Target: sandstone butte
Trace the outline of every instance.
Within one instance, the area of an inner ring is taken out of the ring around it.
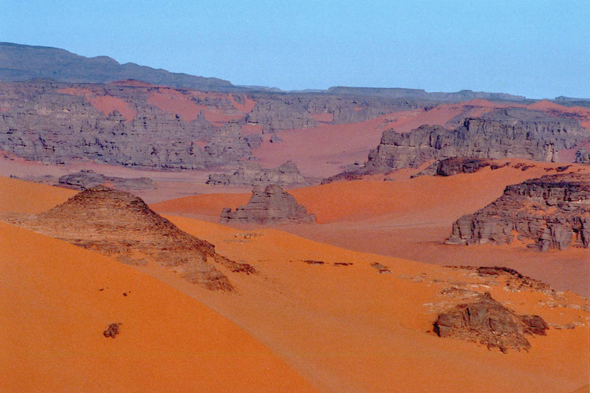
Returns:
[[[3,274],[4,303],[12,306],[2,322],[5,337],[9,337],[7,352],[18,356],[2,356],[5,391],[57,390],[65,385],[105,391],[304,391],[312,387],[324,392],[359,391],[525,392],[550,391],[572,392],[587,386],[589,339],[587,301],[572,293],[512,285],[509,276],[483,277],[465,269],[439,267],[396,258],[355,252],[297,237],[275,229],[238,230],[198,220],[167,216],[181,230],[216,245],[216,250],[229,258],[254,265],[259,275],[240,275],[224,270],[235,285],[238,295],[221,294],[196,286],[157,264],[132,267],[62,242],[1,223]],[[530,349],[503,353],[469,341],[437,337],[433,324],[440,313],[464,302],[466,291],[486,292],[519,315],[539,315],[550,326],[546,336],[529,336]],[[22,197],[35,210],[35,192],[50,194],[57,189],[0,178],[3,184],[0,210],[7,211],[16,190],[33,189]],[[121,329],[115,339],[102,336],[110,324],[122,322]],[[384,274],[370,265],[377,263],[392,273]],[[22,309],[32,310],[23,316]]]

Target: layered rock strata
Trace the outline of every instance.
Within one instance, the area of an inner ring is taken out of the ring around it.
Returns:
[[[467,118],[462,126],[452,130],[439,126],[422,126],[408,133],[398,133],[392,129],[384,131],[379,146],[369,154],[368,160],[361,173],[383,173],[406,167],[415,168],[430,160],[440,160],[453,157],[466,157],[486,159],[520,158],[538,161],[552,162],[557,160],[557,152],[562,149],[570,149],[588,137],[589,132],[574,119],[550,117],[541,112],[527,110],[503,109],[481,118]]]
[[[232,212],[230,208],[224,208],[221,215],[221,223],[254,223],[263,225],[272,224],[300,223],[309,224],[315,223],[315,216],[312,214],[308,214],[306,208],[298,203],[292,195],[283,191],[282,187],[278,185],[269,185],[264,188],[260,186],[254,187],[253,193],[251,198],[247,204],[238,208]]]
[[[182,231],[169,221],[151,210],[141,199],[125,192],[115,190],[102,186],[97,186],[86,190],[74,196],[64,203],[48,211],[27,219],[13,219],[13,223],[43,234],[60,239],[81,247],[113,257],[121,262],[134,265],[142,265],[154,263],[174,271],[190,282],[212,290],[233,291],[233,287],[227,276],[220,272],[212,263],[219,263],[231,271],[250,274],[256,272],[250,265],[234,262],[216,253],[214,245]]]
[[[270,169],[262,168],[260,165],[251,163],[242,163],[239,167],[233,174],[210,174],[206,183],[214,185],[251,185],[249,186],[259,185],[278,184],[283,186],[290,185],[303,185],[308,183],[301,174],[295,163],[288,161],[276,168]]]
[[[590,174],[571,173],[565,174],[547,175],[537,179],[528,180],[522,183],[506,187],[503,195],[494,202],[473,214],[463,216],[454,223],[447,244],[493,244],[500,245],[513,243],[515,237],[521,241],[527,243],[529,247],[545,251],[552,249],[563,250],[569,247],[590,248]]]

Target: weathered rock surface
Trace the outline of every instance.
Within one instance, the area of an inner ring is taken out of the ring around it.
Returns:
[[[12,223],[115,258],[123,263],[143,265],[152,262],[172,270],[190,282],[198,284],[210,290],[232,291],[233,287],[226,276],[214,267],[212,262],[219,263],[234,272],[255,273],[254,269],[249,265],[231,261],[216,253],[214,245],[199,239],[182,231],[169,221],[151,210],[141,199],[125,192],[115,190],[102,186],[96,186],[79,193],[64,203],[48,211],[31,218],[21,220],[13,219]]]
[[[575,159],[574,163],[586,164],[590,164],[590,153],[587,149],[583,148],[581,148],[576,152]]]
[[[558,150],[572,148],[588,137],[589,132],[574,119],[550,117],[542,112],[523,109],[499,109],[481,118],[467,118],[462,126],[452,130],[439,126],[422,126],[408,133],[398,133],[391,129],[384,131],[380,145],[370,153],[366,164],[360,173],[383,173],[406,167],[415,168],[430,160],[440,160],[453,157],[465,157],[487,159],[518,158],[551,162],[556,161]]]
[[[529,247],[545,251],[552,249],[562,250],[571,247],[590,248],[590,174],[571,173],[545,176],[506,187],[504,195],[489,205],[473,214],[463,216],[454,223],[452,231],[447,243],[452,244],[482,244],[489,243],[498,245],[511,244],[515,237],[526,243],[530,243]]]
[[[82,190],[109,182],[112,188],[128,190],[147,189],[155,188],[153,182],[150,178],[145,177],[137,178],[122,178],[102,175],[91,170],[82,170],[75,173],[62,176],[58,179],[57,185],[78,190]]]
[[[251,163],[242,163],[239,167],[233,174],[211,174],[206,183],[214,185],[251,185],[249,186],[259,185],[278,184],[282,186],[295,185],[303,185],[308,183],[299,171],[295,163],[288,161],[276,168],[270,169],[262,168],[260,165]]]
[[[303,223],[310,224],[315,222],[314,214],[308,214],[306,208],[298,203],[292,195],[283,191],[282,187],[278,185],[269,185],[264,188],[260,186],[255,186],[253,192],[252,196],[247,205],[241,206],[232,212],[230,208],[224,208],[221,215],[221,222],[228,223],[253,223],[265,225],[270,224]]]
[[[527,340],[526,335],[545,335],[549,325],[538,315],[519,315],[508,309],[491,297],[490,292],[479,296],[472,302],[457,305],[446,312],[439,315],[434,324],[434,331],[441,337],[450,337],[479,343],[485,345],[489,348],[499,348],[503,353],[511,349],[520,350],[527,350],[531,348],[531,343]]]

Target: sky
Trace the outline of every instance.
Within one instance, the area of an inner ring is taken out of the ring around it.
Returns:
[[[449,92],[463,89],[524,95],[530,98],[553,98],[560,95],[590,98],[590,0],[520,0],[348,1],[193,0],[90,1],[3,0],[0,15],[0,41],[62,48],[83,56],[107,55],[122,63],[130,62],[189,74],[226,79],[235,84],[278,87],[284,90],[325,89],[331,86],[400,87]]]

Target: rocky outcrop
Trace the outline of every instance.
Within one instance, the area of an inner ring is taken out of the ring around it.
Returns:
[[[416,168],[430,160],[440,160],[453,157],[466,157],[486,159],[520,158],[538,161],[552,162],[557,160],[557,150],[572,148],[589,136],[588,130],[580,126],[579,121],[572,119],[550,117],[541,112],[515,108],[497,110],[481,118],[467,118],[462,126],[452,130],[439,126],[422,126],[408,133],[397,133],[394,129],[384,130],[380,145],[370,153],[365,167],[361,169],[361,173],[383,173],[402,168]]]
[[[211,263],[219,263],[234,272],[251,273],[256,272],[250,265],[233,262],[216,253],[214,245],[182,231],[169,221],[151,210],[141,199],[125,192],[115,190],[102,186],[96,186],[79,193],[64,203],[48,211],[31,218],[13,222],[27,228],[115,258],[124,263],[138,265],[154,263],[172,270],[187,280],[211,290],[233,291],[233,287],[228,278]]]
[[[460,304],[445,312],[440,314],[434,324],[434,332],[441,337],[450,337],[479,343],[490,348],[499,348],[503,353],[511,349],[518,350],[528,350],[532,347],[525,335],[546,335],[545,331],[549,328],[547,324],[539,315],[519,315],[505,307],[500,303],[492,298],[488,291],[484,294],[480,294],[473,302]]]
[[[576,151],[575,159],[574,163],[586,164],[590,164],[590,152],[584,148],[580,148],[580,149]]]
[[[82,190],[104,184],[108,182],[115,189],[133,190],[142,189],[152,189],[154,186],[152,179],[146,177],[136,178],[122,178],[102,175],[91,170],[82,170],[75,173],[62,176],[58,179],[58,186],[79,190]]]
[[[247,185],[252,186],[259,185],[278,184],[282,186],[299,185],[307,184],[307,182],[300,173],[295,163],[289,161],[273,169],[266,169],[257,164],[249,163],[242,163],[237,170],[232,175],[224,174],[210,174],[206,183],[214,185]]]
[[[590,174],[570,173],[545,176],[506,187],[503,196],[475,213],[463,216],[454,223],[447,244],[483,244],[487,243],[500,245],[513,243],[515,237],[528,244],[529,247],[545,251],[552,249],[562,250],[569,247],[590,248]]]
[[[314,214],[308,214],[306,208],[298,203],[292,195],[283,191],[282,187],[278,185],[269,185],[264,188],[260,186],[254,187],[253,194],[247,205],[241,206],[232,212],[230,208],[224,208],[221,215],[221,223],[254,223],[263,225],[272,224],[301,223],[310,224],[315,222]]]
[[[451,176],[456,175],[462,173],[474,173],[486,167],[491,165],[489,161],[481,159],[475,158],[469,158],[458,157],[454,158],[451,158],[440,161],[437,166],[436,175],[441,176]]]

